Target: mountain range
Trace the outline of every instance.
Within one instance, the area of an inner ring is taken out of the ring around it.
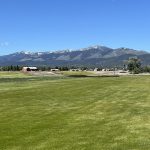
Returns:
[[[13,65],[30,66],[28,65],[35,66],[40,66],[44,65],[53,66],[92,66],[96,67],[101,66],[109,67],[114,66],[121,66],[131,57],[137,57],[142,60],[141,61],[143,65],[149,65],[150,63],[150,53],[145,51],[141,51],[128,48],[121,48],[115,49],[104,46],[91,46],[91,47],[75,50],[67,50],[57,51],[51,52],[53,51],[45,52],[28,52],[24,51],[18,52],[12,54],[1,56],[0,57],[0,66]]]

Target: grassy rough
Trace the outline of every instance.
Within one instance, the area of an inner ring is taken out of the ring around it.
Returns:
[[[94,76],[95,75],[94,72],[86,71],[62,71],[62,74],[65,75],[69,76],[72,75],[81,75],[92,76],[90,75]]]
[[[150,78],[145,76],[138,77],[102,78],[84,78],[72,79],[74,78],[62,79],[56,78],[52,80],[51,78],[26,78],[19,80],[15,78],[9,82],[4,82],[0,81],[0,149],[5,150],[146,150],[150,149],[150,87],[149,89],[150,82]]]
[[[28,77],[29,77],[29,75],[22,73],[19,71],[0,71],[0,78],[18,78],[25,77],[23,78]]]

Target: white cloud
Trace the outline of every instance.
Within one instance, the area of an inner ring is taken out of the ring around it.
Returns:
[[[1,42],[0,45],[2,47],[6,47],[10,44],[6,41],[5,42]]]

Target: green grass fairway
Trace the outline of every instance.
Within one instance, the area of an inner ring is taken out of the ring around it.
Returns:
[[[136,76],[112,78],[113,77],[105,78],[65,78],[67,79],[58,78],[24,77],[17,79],[14,74],[14,78],[8,79],[0,78],[0,150],[150,150],[150,76]]]
[[[29,77],[29,75],[25,74],[22,73],[18,71],[19,72],[15,71],[14,72],[12,71],[1,71],[0,74],[0,78],[16,78]]]

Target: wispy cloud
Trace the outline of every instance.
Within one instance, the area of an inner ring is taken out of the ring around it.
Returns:
[[[6,41],[4,42],[0,42],[0,46],[3,47],[7,47],[9,44],[10,43]]]

